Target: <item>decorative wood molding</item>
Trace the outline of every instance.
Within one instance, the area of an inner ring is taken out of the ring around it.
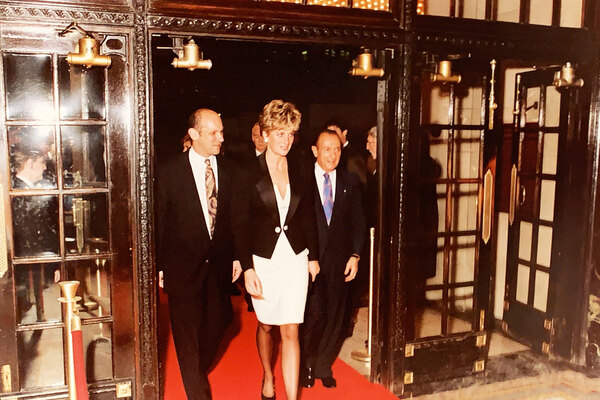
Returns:
[[[327,27],[316,25],[298,25],[274,23],[267,23],[244,21],[235,21],[220,19],[208,19],[179,17],[149,16],[148,21],[148,27],[191,32],[220,34],[231,36],[246,36],[288,38],[296,38],[304,40],[320,40],[361,41],[379,41],[387,43],[399,43],[403,36],[401,30],[369,28],[362,26],[354,28],[348,27]]]
[[[72,21],[76,21],[80,23],[97,23],[108,24],[129,25],[133,25],[133,18],[131,14],[125,13],[100,11],[82,10],[72,10],[15,5],[5,5],[0,5],[0,18],[16,19],[20,21],[27,20],[49,20],[55,23],[57,20]]]

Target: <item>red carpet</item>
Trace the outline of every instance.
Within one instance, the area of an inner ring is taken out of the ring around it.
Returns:
[[[214,400],[259,400],[262,371],[255,344],[255,333],[257,322],[254,314],[246,311],[243,295],[234,298],[234,321],[224,341],[220,359],[209,376]],[[372,384],[344,362],[337,359],[333,366],[333,372],[338,384],[337,388],[325,389],[318,380],[313,388],[301,390],[300,399],[305,400],[366,400],[397,400],[396,397],[379,385]],[[186,396],[182,384],[169,324],[167,297],[161,293],[159,319],[159,356],[164,372],[164,400],[185,400]],[[280,360],[278,360],[275,370],[276,388],[277,399],[286,399],[281,371]]]

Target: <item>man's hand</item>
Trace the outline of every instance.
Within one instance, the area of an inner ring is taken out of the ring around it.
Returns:
[[[311,276],[311,281],[314,282],[318,273],[320,272],[320,267],[318,261],[314,260],[316,261],[309,261],[308,264],[308,270]]]
[[[262,286],[260,280],[258,276],[253,268],[244,271],[244,276],[246,291],[252,296],[258,298],[262,298]]]
[[[348,282],[353,280],[356,276],[358,269],[358,263],[359,259],[353,256],[351,256],[348,261],[345,268],[344,275],[346,275],[345,282]]]
[[[158,278],[158,284],[159,288],[164,289],[164,280],[163,271],[159,271]]]
[[[242,272],[241,262],[240,264],[239,260],[236,260],[234,261],[233,261],[232,280],[232,282],[235,282],[240,276]]]

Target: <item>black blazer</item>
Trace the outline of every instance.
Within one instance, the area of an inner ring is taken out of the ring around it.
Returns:
[[[212,240],[209,235],[189,160],[189,156],[187,152],[178,155],[158,171],[155,209],[156,219],[156,243],[157,269],[164,271],[165,291],[173,295],[186,295],[195,294],[202,286],[209,272],[217,273],[219,282],[225,284],[231,281],[233,247],[230,218],[232,168],[229,161],[217,155],[218,203],[214,234]]]
[[[319,261],[322,273],[330,272],[343,273],[348,259],[354,254],[360,255],[365,238],[366,228],[366,221],[362,199],[362,187],[356,175],[341,168],[336,168],[336,188],[331,220],[328,227],[313,170],[313,178],[315,194],[315,207],[319,238]]]
[[[310,177],[308,168],[295,158],[288,158],[288,170],[291,194],[289,210],[284,224],[281,226],[274,187],[267,168],[265,152],[254,161],[248,163],[236,173],[236,183],[234,184],[236,192],[232,216],[236,256],[240,261],[244,271],[253,267],[252,254],[265,258],[271,258],[279,236],[285,232],[292,248],[297,255],[305,249],[309,250],[308,258],[312,261],[318,259],[318,243],[314,207],[313,181]]]

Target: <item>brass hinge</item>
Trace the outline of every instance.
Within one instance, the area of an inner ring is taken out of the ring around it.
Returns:
[[[116,384],[116,398],[125,398],[132,397],[132,392],[131,381],[128,381],[124,382],[120,382]]]
[[[542,353],[547,354],[549,354],[550,350],[550,344],[546,342],[543,342],[542,345]]]
[[[405,347],[405,357],[410,357],[414,356],[414,344],[406,344]]]
[[[550,319],[545,319],[544,322],[544,329],[551,331],[552,331],[553,323],[554,322]]]
[[[480,372],[484,370],[485,368],[485,360],[476,360],[474,364],[474,371],[476,372]]]
[[[509,310],[509,306],[510,304],[508,300],[505,300],[503,305],[504,311],[508,311]]]
[[[487,339],[487,334],[483,333],[485,334],[481,334],[477,335],[476,340],[476,347],[482,347],[486,345]]]
[[[409,371],[404,374],[404,383],[405,385],[409,384],[412,384],[414,380],[413,372],[411,371]]]
[[[483,331],[485,328],[485,316],[486,314],[485,310],[480,310],[480,316],[479,327],[479,331]]]
[[[2,391],[3,393],[7,393],[12,392],[12,381],[11,366],[7,364],[2,366],[0,371],[1,377]]]

